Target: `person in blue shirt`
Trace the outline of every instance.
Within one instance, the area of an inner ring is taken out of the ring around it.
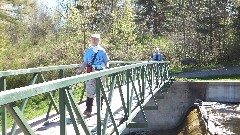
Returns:
[[[86,67],[87,69],[87,73],[93,72],[109,68],[109,58],[105,50],[105,49],[102,48],[99,43],[100,43],[100,34],[92,34],[91,37],[91,47],[87,49],[85,53],[83,58],[83,62],[76,70],[77,74],[78,74],[84,70]],[[91,79],[93,80],[86,81],[86,92],[87,98],[86,105],[86,109],[84,112],[85,115],[89,117],[93,116],[91,114],[92,110],[93,102],[96,92],[96,81],[95,79]],[[102,81],[104,88],[106,85],[106,79],[105,77],[101,77],[101,81]]]
[[[156,49],[153,55],[152,56],[152,61],[163,61],[163,55],[160,53],[159,48],[156,48]]]

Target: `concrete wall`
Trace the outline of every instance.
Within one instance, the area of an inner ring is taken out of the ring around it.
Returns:
[[[240,102],[240,82],[213,82],[209,83],[206,95],[206,101],[210,101],[223,102]]]
[[[125,129],[124,134],[135,131],[142,130],[162,130],[171,129],[177,127],[182,121],[188,109],[192,106],[196,99],[200,99],[204,101],[236,102],[240,102],[240,82],[174,82],[168,90],[168,92],[164,93],[164,99],[157,99],[158,106],[158,110],[144,110],[148,121],[148,129],[135,129],[137,128],[131,129]],[[143,117],[140,112],[134,119],[133,121],[143,123]],[[154,105],[154,101],[150,100],[147,105]],[[156,95],[160,95],[161,93],[157,91]]]

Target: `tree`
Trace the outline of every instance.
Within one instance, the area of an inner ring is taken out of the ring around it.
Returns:
[[[134,34],[134,31],[136,27],[134,20],[133,12],[131,4],[129,0],[126,0],[125,3],[123,3],[122,7],[117,8],[119,9],[114,9],[112,12],[112,29],[111,33],[109,33],[108,39],[110,46],[109,50],[110,49],[111,50],[110,55],[113,61],[114,60],[132,60],[136,59],[136,56],[134,56],[138,50],[137,46],[135,46],[136,44],[136,34]]]

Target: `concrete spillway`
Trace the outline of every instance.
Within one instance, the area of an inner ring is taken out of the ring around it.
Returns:
[[[133,132],[127,135],[147,135],[210,135],[208,131],[206,123],[203,118],[200,109],[196,106],[194,106],[189,109],[181,124],[176,127],[172,129],[164,130],[159,130],[147,131],[149,130],[143,131],[139,131]]]
[[[210,135],[208,131],[207,126],[198,107],[191,107],[187,113],[183,121],[180,125],[173,129],[171,129],[164,131],[152,131],[148,134],[151,135],[160,135],[158,134],[165,135]]]
[[[148,130],[144,131],[140,131],[129,133],[132,135],[186,135],[231,135],[236,134],[234,135],[240,134],[240,104],[238,103],[230,103],[208,102],[201,102],[197,104],[197,105],[190,108],[184,117],[182,123],[175,128],[166,130],[155,130],[150,131]]]
[[[205,102],[216,102],[225,103],[223,102],[240,103],[240,82],[174,82],[165,94],[164,92],[163,94],[164,98],[157,100],[158,106],[158,110],[149,110],[145,111],[148,122],[148,128],[144,129],[126,129],[126,134],[131,132],[142,131],[166,131],[170,132],[169,128],[170,129],[174,129],[184,121],[185,116],[190,108],[191,108],[198,99]],[[134,120],[136,122],[141,122],[142,120],[140,113]],[[147,105],[151,105],[154,103],[150,101]],[[209,121],[207,121],[207,126],[208,126],[212,123],[208,123]],[[156,95],[161,95],[162,93],[156,93]],[[228,126],[228,123],[222,124]],[[234,116],[237,112],[233,112]],[[236,121],[240,119],[236,119],[232,121]],[[240,124],[235,125],[240,127]],[[212,115],[214,114],[209,114]],[[221,131],[224,132],[226,131]]]

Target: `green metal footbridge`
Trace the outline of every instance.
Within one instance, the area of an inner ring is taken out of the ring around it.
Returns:
[[[32,135],[51,134],[70,135],[74,134],[78,135],[83,134],[90,135],[95,134],[99,135],[112,134],[122,134],[125,128],[146,128],[148,123],[145,115],[144,110],[157,110],[158,108],[156,100],[163,98],[155,96],[155,92],[166,92],[167,88],[172,84],[174,79],[169,75],[169,61],[156,62],[154,61],[111,61],[110,64],[111,68],[105,70],[89,73],[84,73],[80,75],[75,75],[75,69],[79,64],[53,66],[5,71],[0,71],[0,103],[2,111],[1,117],[2,121],[1,123],[2,129],[1,134],[4,135],[10,134],[11,135],[19,134]],[[30,121],[26,119],[23,112],[30,98],[34,98],[42,94],[46,94],[49,98],[51,102],[49,103],[48,110],[43,116]],[[83,112],[85,108],[84,86],[84,82],[91,79],[96,79],[97,84],[96,95],[93,111],[93,116],[89,118],[83,115]],[[20,76],[22,75],[30,75],[32,78],[27,86],[23,86],[18,88],[7,89],[7,81],[13,76]],[[11,128],[7,129],[7,111],[15,122]],[[133,122],[133,118],[139,113],[141,113],[143,117],[143,121],[140,123]],[[103,88],[100,78],[103,76],[107,76],[107,88]],[[153,105],[149,106],[145,105],[150,99],[155,101]],[[76,99],[76,91],[81,91],[80,98]],[[21,106],[15,104],[16,102],[21,103]],[[41,80],[41,82],[37,82],[37,80]]]

